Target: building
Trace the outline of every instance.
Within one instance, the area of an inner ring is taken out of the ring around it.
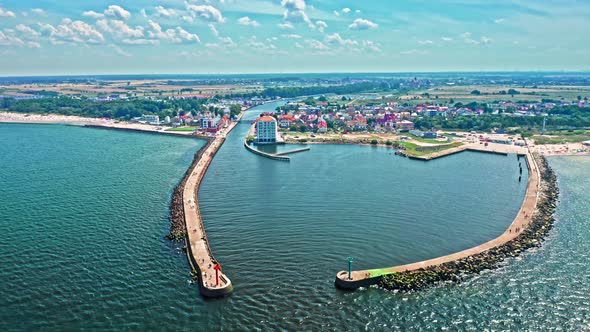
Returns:
[[[217,117],[205,117],[201,119],[201,128],[206,131],[215,133],[218,129],[218,125],[221,119],[218,115]]]
[[[414,123],[410,121],[406,120],[402,120],[402,121],[396,123],[396,129],[400,131],[406,131],[406,132],[414,129]]]
[[[277,142],[278,132],[278,125],[277,120],[273,117],[265,115],[261,117],[257,120],[256,127],[256,135],[255,144],[273,144]]]
[[[320,133],[326,133],[328,128],[328,124],[327,123],[324,119],[319,119],[317,125],[317,132]]]
[[[431,131],[427,131],[422,134],[422,137],[428,139],[434,139],[438,138],[438,136],[437,132]]]
[[[145,115],[145,114],[141,116],[141,121],[144,121],[150,124],[157,125],[161,124],[160,123],[160,120],[158,115]]]

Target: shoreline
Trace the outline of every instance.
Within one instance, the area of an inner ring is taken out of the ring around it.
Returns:
[[[161,125],[151,125],[138,123],[134,123],[122,121],[115,121],[110,119],[96,118],[90,118],[75,116],[71,116],[47,113],[47,114],[16,113],[4,112],[0,112],[0,123],[15,124],[40,124],[65,125],[104,129],[121,130],[170,135],[180,137],[190,137],[201,138],[210,136],[202,136],[192,135],[193,132],[166,131],[172,127]]]

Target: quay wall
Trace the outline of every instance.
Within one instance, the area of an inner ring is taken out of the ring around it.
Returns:
[[[260,156],[271,159],[281,161],[285,161],[289,162],[291,158],[278,155],[267,153],[260,151],[259,150],[254,148],[248,144],[247,140],[244,140],[244,145],[248,151],[249,151]]]

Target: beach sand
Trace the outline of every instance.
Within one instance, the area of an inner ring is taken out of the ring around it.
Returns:
[[[61,124],[85,126],[96,126],[114,129],[121,129],[154,132],[176,135],[184,135],[182,136],[192,135],[192,132],[171,132],[166,130],[172,128],[168,126],[159,126],[137,123],[133,123],[100,118],[88,118],[76,116],[71,116],[52,114],[40,115],[42,114],[24,114],[18,113],[0,112],[0,123],[20,123],[43,124]]]

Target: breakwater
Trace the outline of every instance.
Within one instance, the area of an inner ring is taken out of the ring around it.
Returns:
[[[386,289],[406,291],[418,290],[440,282],[449,281],[460,281],[467,275],[495,268],[507,258],[518,256],[528,249],[540,246],[544,238],[553,227],[554,219],[553,215],[556,207],[559,191],[555,174],[544,157],[535,154],[536,164],[538,165],[541,177],[541,186],[535,212],[531,217],[530,222],[521,230],[515,238],[503,244],[480,253],[456,260],[425,268],[412,271],[395,272],[380,278],[380,285]]]
[[[189,168],[180,182],[173,191],[169,209],[170,231],[166,238],[173,241],[184,241],[187,235],[185,217],[183,205],[183,192],[187,181],[190,176],[205,152],[213,141],[213,137],[201,137],[208,142],[196,153],[192,162]]]
[[[175,203],[174,211],[176,224],[179,220],[179,216],[184,214],[185,229],[179,228],[180,233],[186,234],[187,257],[192,269],[193,276],[198,280],[200,292],[205,297],[217,297],[231,293],[233,286],[230,279],[222,272],[221,266],[213,255],[205,230],[199,206],[198,191],[202,180],[211,162],[228,135],[238,123],[237,120],[219,131],[214,139],[210,140],[197,154],[187,174],[176,191],[173,199]],[[182,213],[177,205],[180,198],[180,192],[182,192],[181,201]]]
[[[335,283],[337,287],[344,289],[354,289],[379,284],[388,289],[407,290],[419,289],[438,281],[453,280],[458,280],[467,272],[476,272],[494,267],[506,257],[516,255],[532,245],[537,245],[553,221],[552,216],[557,198],[557,189],[555,181],[555,176],[544,158],[537,155],[533,156],[526,150],[525,154],[518,154],[519,161],[523,155],[530,174],[527,186],[527,192],[522,206],[510,227],[499,237],[483,244],[457,253],[420,262],[388,268],[359,271],[352,271],[351,275],[346,271],[341,271],[337,274]],[[503,154],[509,148],[498,146],[498,153]],[[487,153],[497,149],[486,149]]]

